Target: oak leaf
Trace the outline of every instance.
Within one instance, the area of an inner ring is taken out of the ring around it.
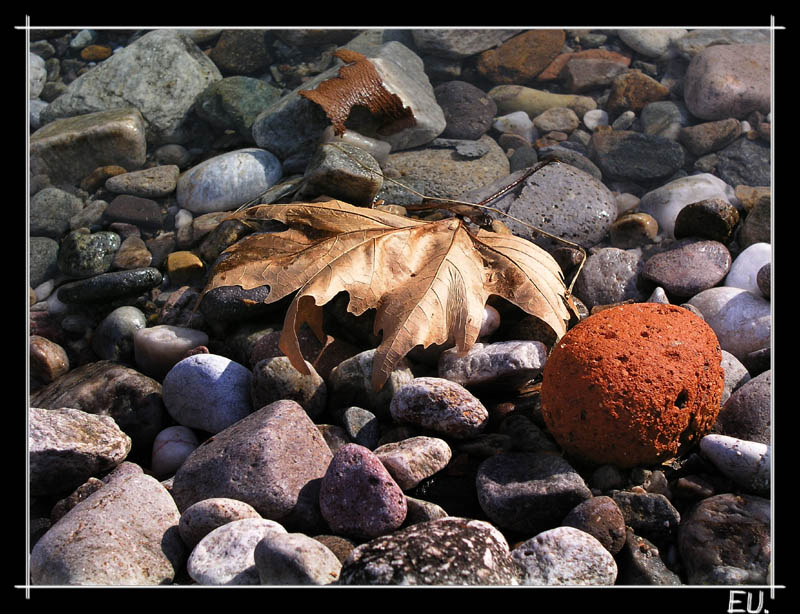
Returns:
[[[274,302],[296,291],[285,317],[279,347],[301,373],[309,373],[298,346],[297,331],[306,322],[321,341],[326,337],[322,329],[322,307],[343,290],[349,294],[348,311],[358,316],[375,307],[375,335],[382,331],[382,340],[373,359],[372,386],[378,391],[398,362],[414,347],[445,343],[451,337],[459,351],[469,351],[479,335],[486,300],[495,294],[545,322],[559,338],[565,333],[574,307],[565,287],[562,272],[555,260],[544,250],[521,237],[482,230],[472,231],[458,218],[424,221],[332,200],[323,202],[261,205],[236,213],[235,217],[277,220],[289,227],[281,232],[252,233],[224,251],[215,265],[203,294],[221,286],[240,286],[245,290],[267,285],[271,289],[265,303]]]

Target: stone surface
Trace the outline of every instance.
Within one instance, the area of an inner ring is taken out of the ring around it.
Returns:
[[[765,265],[771,263],[772,255],[772,246],[768,243],[754,243],[741,251],[730,265],[730,269],[725,279],[724,285],[728,287],[741,288],[757,296],[762,296],[757,281],[758,271]]]
[[[123,298],[133,297],[159,285],[163,279],[161,272],[156,267],[148,267],[102,273],[62,285],[57,291],[58,299],[65,303],[92,303],[97,304]]]
[[[55,409],[42,409],[30,407],[28,423],[29,432],[28,443],[30,491],[33,496],[62,494],[73,490],[91,477],[114,468],[125,459],[131,448],[131,440],[109,416],[95,415],[76,409],[63,408]]]
[[[393,479],[402,490],[407,491],[415,486],[425,479],[445,468],[452,456],[452,450],[446,441],[438,438],[423,436],[415,436],[400,441],[383,444],[375,449],[374,453],[389,472]]]
[[[178,205],[196,214],[231,210],[258,197],[279,180],[283,172],[279,160],[269,151],[257,148],[246,148],[218,155],[195,166],[183,173],[178,179],[176,194]]]
[[[140,168],[146,161],[146,123],[139,110],[126,104],[124,108],[86,113],[51,121],[30,136],[30,173],[47,175],[54,182],[62,181],[76,184],[98,167],[109,165],[118,165],[128,170]]]
[[[152,459],[150,467],[153,474],[161,479],[165,479],[173,475],[183,463],[190,453],[198,447],[199,441],[192,430],[183,426],[178,425],[168,427],[160,432],[156,437],[153,443]]]
[[[195,100],[195,112],[206,121],[219,128],[234,130],[248,141],[252,141],[252,125],[259,114],[280,98],[279,89],[259,79],[242,75],[234,75],[212,83]]]
[[[616,558],[619,569],[617,584],[622,585],[648,586],[655,585],[682,585],[681,578],[667,567],[661,557],[659,549],[648,540],[635,534],[629,527],[626,540],[623,548]]]
[[[212,82],[223,78],[213,63],[186,34],[176,30],[158,29],[148,32],[69,84],[65,93],[52,102],[43,113],[45,121],[117,108],[121,106],[132,106],[138,109],[144,119],[147,141],[153,143],[176,142],[183,135],[184,123],[195,98]]]
[[[446,120],[446,127],[439,137],[446,138],[476,140],[485,134],[491,126],[497,111],[496,105],[492,99],[488,97],[484,91],[465,81],[452,80],[438,85],[434,88],[434,94]]]
[[[573,527],[563,526],[545,531],[515,547],[510,554],[520,570],[520,584],[529,586],[600,585],[614,585],[618,573],[617,566],[611,554],[598,540],[588,533]]]
[[[454,517],[449,517],[421,523],[370,541],[355,548],[343,563],[338,584],[348,585],[518,585],[517,576],[505,537],[493,526],[487,522]]]
[[[163,165],[137,171],[115,175],[106,180],[105,187],[112,192],[126,194],[144,198],[162,198],[172,193],[175,189],[180,169],[175,165]]]
[[[680,297],[690,297],[719,283],[727,275],[731,265],[731,257],[727,248],[721,242],[698,239],[686,239],[677,241],[665,250],[653,256],[646,261],[641,275],[657,284],[668,292]]]
[[[260,584],[265,585],[292,585],[296,586],[311,585],[318,586],[334,583],[338,578],[342,563],[327,546],[313,538],[300,533],[276,533],[267,534],[256,546],[254,553],[255,565],[259,572]]]
[[[581,477],[564,458],[548,453],[519,452],[492,456],[481,463],[476,476],[477,495],[481,508],[493,524],[502,529],[515,531],[520,533],[534,534],[558,526],[570,510],[593,495]]]
[[[594,463],[630,467],[657,463],[674,456],[698,440],[710,430],[719,411],[724,379],[719,346],[712,329],[700,318],[680,307],[651,303],[616,306],[594,314],[569,331],[557,344],[545,365],[541,392],[542,412],[551,434],[566,451]]]
[[[638,183],[650,184],[662,181],[672,176],[684,163],[685,156],[682,148],[677,142],[665,137],[640,133],[632,130],[622,129],[593,133],[591,144],[595,162],[603,173],[604,178],[620,181],[632,181]]]
[[[139,473],[119,475],[74,507],[45,533],[32,549],[30,560],[31,584],[36,585],[94,585],[133,586],[170,584],[186,558],[185,549],[176,529],[180,514],[167,490],[155,478]]]
[[[134,358],[134,336],[135,332],[146,327],[146,318],[143,312],[134,306],[122,306],[111,311],[95,328],[92,339],[92,347],[97,356],[102,359],[126,362]]]
[[[489,90],[488,94],[496,103],[498,110],[498,114],[503,115],[518,111],[524,111],[531,117],[535,117],[549,108],[554,107],[569,107],[581,118],[586,112],[597,109],[597,103],[590,97],[577,94],[559,94],[520,85],[498,85]]]
[[[318,507],[319,485],[333,456],[319,431],[301,407],[292,401],[278,401],[256,411],[208,440],[190,455],[175,475],[172,491],[179,509],[183,511],[196,502],[213,497],[233,498],[250,504],[261,516],[305,532],[315,530],[322,523]]]
[[[260,518],[258,512],[251,506],[245,502],[233,499],[218,497],[213,497],[196,502],[183,511],[178,524],[178,528],[181,538],[189,549],[193,549],[203,538],[216,528],[233,521],[251,518]]]
[[[420,51],[434,56],[459,59],[478,54],[497,45],[521,32],[521,30],[505,29],[432,29],[420,28],[412,30],[413,40]]]
[[[660,493],[619,491],[611,495],[614,501],[622,512],[625,522],[635,533],[652,541],[657,544],[669,544],[681,522],[681,517],[678,511],[666,496]]]
[[[684,100],[692,114],[701,119],[715,120],[733,117],[742,119],[755,110],[767,113],[770,109],[770,44],[739,44],[735,43],[726,45],[715,45],[707,47],[692,59],[686,72],[684,88]]]
[[[626,527],[625,518],[613,498],[605,496],[595,496],[574,507],[563,519],[562,525],[576,528],[591,535],[601,543],[612,555],[616,555],[624,546],[626,539]]]
[[[649,76],[638,70],[629,70],[615,77],[611,85],[611,90],[605,107],[611,117],[617,116],[627,111],[639,112],[649,104],[666,98],[669,94],[668,88]]]
[[[69,357],[62,346],[42,336],[31,334],[29,338],[29,372],[31,379],[43,384],[49,384],[69,370]]]
[[[771,312],[770,303],[762,297],[740,288],[722,286],[701,291],[687,302],[699,310],[707,324],[712,328],[718,339],[721,348],[731,353],[739,360],[745,360],[748,354],[769,346],[771,341]]]
[[[747,380],[734,390],[726,400],[717,418],[714,428],[715,433],[764,444],[771,444],[772,439],[771,418],[771,368],[751,379],[746,374]]]
[[[710,198],[691,203],[681,208],[676,218],[673,233],[677,239],[689,237],[705,238],[727,244],[731,242],[740,217],[736,207],[722,198]]]
[[[695,156],[700,156],[717,151],[727,146],[740,136],[742,131],[741,122],[735,118],[728,118],[681,128],[678,138],[679,142],[683,145]]]
[[[738,495],[727,493],[706,498],[695,507],[681,525],[678,537],[678,547],[687,572],[688,584],[703,585],[738,585],[765,584],[769,582],[769,567],[772,556],[770,531],[771,513],[769,500],[753,495]]]
[[[442,378],[420,377],[415,379],[398,390],[392,398],[390,406],[391,416],[398,422],[416,425],[456,439],[467,439],[480,433],[488,424],[488,412],[479,399],[457,383]]]
[[[680,28],[659,29],[655,28],[637,29],[639,28],[626,28],[617,30],[617,34],[626,45],[638,53],[649,58],[657,58],[664,55],[670,48],[673,43],[687,34],[687,30]]]
[[[496,48],[484,51],[477,60],[477,70],[480,75],[495,84],[521,84],[531,81],[549,65],[561,51],[565,38],[564,30],[554,29],[537,30],[533,29],[515,36],[505,41]]]
[[[304,176],[304,183],[297,198],[310,200],[319,196],[324,196],[344,201],[357,206],[370,206],[383,184],[383,176],[378,161],[366,151],[357,146],[342,142],[340,143],[324,143],[319,146],[307,165]]]
[[[628,300],[641,301],[647,297],[647,290],[640,281],[640,275],[644,265],[641,255],[631,250],[625,250],[613,247],[599,249],[588,257],[574,288],[575,295],[590,309],[597,305],[606,305]]]
[[[324,381],[311,364],[306,362],[310,374],[305,375],[296,370],[285,356],[281,356],[262,360],[252,367],[252,378],[250,386],[250,394],[253,408],[260,408],[273,402],[281,400],[291,400],[300,404],[312,419],[318,418],[327,407],[327,387]]]
[[[137,368],[146,374],[161,379],[169,372],[171,368],[186,356],[186,352],[195,347],[208,345],[209,336],[204,331],[168,324],[160,324],[152,327],[137,329],[133,334],[133,342],[134,356]]]
[[[522,384],[533,379],[540,373],[546,359],[547,349],[543,343],[536,341],[503,341],[487,344],[475,343],[466,354],[460,355],[455,347],[444,351],[440,355],[437,367],[439,377],[452,381],[466,387],[502,382]]]
[[[257,545],[263,538],[274,532],[286,532],[285,528],[275,521],[260,518],[245,518],[227,523],[208,533],[194,548],[188,559],[186,569],[191,578],[201,585],[260,585],[258,569],[256,568],[254,552]]]
[[[769,497],[771,482],[771,445],[755,442],[717,434],[709,434],[700,441],[700,449],[702,454],[711,461],[716,468],[724,475],[732,480],[745,491],[762,496]]]
[[[405,495],[376,455],[368,449],[357,444],[347,444],[339,449],[333,457],[320,484],[319,499],[320,511],[333,532],[358,539],[368,540],[393,531],[400,527],[407,513]]]

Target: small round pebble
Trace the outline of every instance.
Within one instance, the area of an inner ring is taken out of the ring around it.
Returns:
[[[193,431],[186,427],[178,425],[169,427],[159,432],[153,443],[151,470],[153,474],[162,479],[173,475],[193,450],[198,447],[199,442]]]
[[[593,131],[600,126],[607,126],[609,123],[608,113],[604,110],[600,109],[595,109],[588,111],[584,114],[582,119],[584,124],[589,130]]]
[[[442,378],[421,377],[415,379],[398,390],[391,401],[390,410],[392,417],[396,420],[429,429],[447,436],[459,439],[469,438],[478,434],[485,428],[488,422],[488,412],[479,399],[459,384]]]
[[[612,555],[616,555],[622,548],[626,540],[626,523],[622,513],[613,498],[606,496],[596,496],[579,504],[569,512],[562,522],[563,525],[573,527],[591,535],[599,541]]]
[[[633,299],[640,301],[645,299],[647,295],[640,279],[640,273],[645,265],[640,254],[632,250],[628,251],[614,247],[606,247],[598,250],[588,257],[574,287],[574,294],[590,309],[597,305],[605,305]]]
[[[188,507],[181,515],[178,527],[181,538],[191,550],[209,533],[223,525],[238,520],[249,518],[260,519],[261,517],[255,509],[247,503],[235,499],[212,497],[200,501]]]
[[[348,443],[336,452],[321,482],[319,497],[320,511],[334,533],[361,539],[370,539],[393,531],[400,527],[407,513],[405,495],[375,454],[365,447]]]
[[[445,138],[476,140],[488,131],[496,114],[497,108],[493,100],[487,96],[485,92],[468,82],[455,80],[439,84],[434,89],[434,94],[439,105],[442,109],[447,125],[440,137]]]
[[[731,256],[725,245],[717,241],[697,239],[684,239],[676,241],[665,250],[653,256],[646,261],[641,275],[657,284],[673,295],[687,298],[716,285],[727,275],[731,264]]]
[[[612,246],[617,248],[624,249],[633,248],[651,243],[654,241],[658,233],[658,224],[656,220],[648,214],[640,212],[631,212],[623,215],[616,219],[610,228],[609,235]]]
[[[695,237],[708,239],[728,244],[732,240],[734,231],[739,221],[739,213],[735,206],[721,198],[711,198],[688,204],[681,209],[675,219],[674,234],[675,238]]]
[[[575,326],[558,342],[545,365],[541,391],[542,412],[549,431],[564,450],[596,464],[614,464],[623,467],[658,463],[677,454],[710,430],[719,411],[724,379],[719,345],[713,330],[700,318],[680,307],[653,303],[640,303],[617,306],[600,311]]]
[[[771,480],[771,446],[762,443],[744,440],[719,434],[711,434],[704,437],[700,442],[701,453],[713,463],[721,473],[735,482],[745,490],[754,494],[765,496],[769,496]]]
[[[325,383],[310,363],[305,362],[310,374],[304,375],[292,366],[288,358],[284,356],[262,359],[252,367],[252,379],[249,392],[252,400],[252,406],[257,409],[279,400],[293,400],[303,407],[312,419],[319,417],[326,408],[327,400],[327,388]]]
[[[285,533],[273,532],[265,536],[256,546],[254,553],[254,559],[261,585],[326,585],[335,582],[338,578],[342,564],[333,552],[318,540],[301,533]]]
[[[187,571],[191,578],[201,585],[260,585],[260,578],[255,563],[254,552],[258,543],[271,532],[286,532],[285,528],[276,522],[261,518],[247,518],[227,523],[208,533],[194,548],[186,564]]]
[[[730,266],[730,270],[725,279],[725,286],[742,288],[758,296],[762,296],[757,281],[758,272],[764,265],[771,262],[772,254],[772,246],[768,243],[756,243],[741,251]]]
[[[568,526],[561,526],[542,532],[511,550],[511,556],[521,571],[521,584],[530,586],[599,585],[614,585],[618,572],[616,563],[610,552],[592,535],[576,528]]]
[[[425,479],[445,468],[452,456],[452,451],[447,443],[442,439],[424,436],[417,436],[381,445],[374,450],[375,454],[386,468],[400,488],[405,491],[409,490]]]
[[[162,389],[162,395],[165,407],[171,416],[181,425],[213,433],[217,433],[250,414],[253,408],[249,392],[252,376],[251,372],[245,367],[223,356],[212,354],[197,354],[184,359],[177,363],[164,378]]]

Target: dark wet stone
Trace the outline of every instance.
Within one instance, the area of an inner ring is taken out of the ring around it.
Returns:
[[[102,301],[109,301],[117,298],[137,295],[161,284],[162,280],[161,272],[152,266],[144,268],[104,273],[88,278],[65,284],[58,289],[58,299],[65,303],[90,303]]]
[[[731,256],[727,248],[720,242],[697,239],[685,239],[677,241],[665,251],[659,253],[646,260],[641,275],[657,284],[669,293],[682,297],[691,297],[703,290],[713,287],[725,277],[731,265]]]
[[[218,128],[235,130],[238,134],[253,142],[252,125],[259,114],[280,98],[280,89],[273,86],[260,79],[238,75],[225,78],[209,85],[196,99],[194,109],[199,116]]]
[[[665,495],[654,493],[637,493],[625,491],[621,491],[613,494],[612,498],[622,512],[626,525],[630,527],[638,534],[658,544],[668,543],[675,533],[681,521],[680,515]]]
[[[756,279],[757,284],[762,294],[768,299],[771,297],[771,262],[759,268]]]
[[[668,138],[625,130],[595,132],[592,138],[592,146],[595,152],[595,161],[606,179],[629,181],[646,184],[670,178],[684,164],[684,152],[679,143]]]
[[[744,185],[753,186],[771,186],[770,161],[771,157],[769,145],[744,138],[740,138],[718,152],[719,161],[716,167],[716,174],[729,185],[734,186]]]
[[[574,527],[588,533],[594,537],[613,555],[617,554],[622,548],[626,539],[625,520],[621,511],[612,498],[605,496],[596,496],[579,504],[569,512],[562,522],[562,525]]]
[[[60,270],[68,276],[82,278],[103,273],[110,270],[115,255],[121,244],[121,237],[114,232],[104,231],[92,233],[83,228],[69,233],[61,243],[58,256],[58,265]]]
[[[734,231],[739,221],[739,214],[735,206],[720,198],[710,198],[683,206],[675,219],[674,236],[678,239],[690,237],[704,238],[727,244],[732,240]]]

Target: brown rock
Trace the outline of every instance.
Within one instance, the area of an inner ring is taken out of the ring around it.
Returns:
[[[89,45],[82,49],[80,55],[83,60],[91,62],[98,62],[106,59],[111,56],[113,52],[110,46],[103,45]]]
[[[687,310],[673,305],[649,303],[633,303],[603,310],[582,321],[557,343],[545,365],[541,390],[542,414],[551,434],[565,451],[589,462],[627,467],[656,464],[679,454],[709,432],[719,412],[724,381],[719,343],[714,333],[704,321]]]
[[[522,84],[532,80],[550,64],[560,52],[564,43],[565,35],[564,30],[530,30],[508,40],[497,48],[485,51],[478,58],[477,68],[480,74],[495,84]]]
[[[681,128],[677,140],[693,154],[699,156],[722,149],[731,143],[741,135],[741,121],[732,118],[711,122],[707,122],[696,125]]]
[[[145,243],[140,237],[132,235],[124,239],[114,257],[113,266],[118,269],[128,270],[147,267],[151,265],[152,257]]]
[[[166,267],[166,271],[171,283],[181,286],[184,285],[189,285],[194,281],[198,281],[201,277],[204,270],[204,265],[202,260],[196,255],[189,251],[177,251],[170,254],[167,258]]]
[[[80,188],[89,192],[93,192],[105,184],[108,179],[114,176],[126,173],[126,169],[117,165],[105,165],[97,168],[83,179],[81,179]]]
[[[589,49],[583,51],[564,53],[557,56],[550,65],[537,76],[536,81],[549,81],[561,78],[563,77],[562,72],[566,65],[573,60],[582,60],[586,59],[599,60],[603,60],[617,63],[626,67],[630,66],[631,60],[630,55],[604,49]]]
[[[627,65],[611,60],[586,58],[584,59],[571,59],[565,66],[560,75],[562,81],[567,91],[571,93],[580,93],[609,85],[616,76],[626,71]]]
[[[607,110],[610,116],[618,115],[628,110],[640,111],[649,103],[665,99],[669,94],[669,89],[654,79],[637,70],[630,70],[616,77],[612,83],[612,88],[607,103]]]
[[[30,375],[40,382],[47,384],[58,378],[69,370],[69,361],[66,351],[59,345],[44,337],[36,335],[29,335],[29,345]]]

